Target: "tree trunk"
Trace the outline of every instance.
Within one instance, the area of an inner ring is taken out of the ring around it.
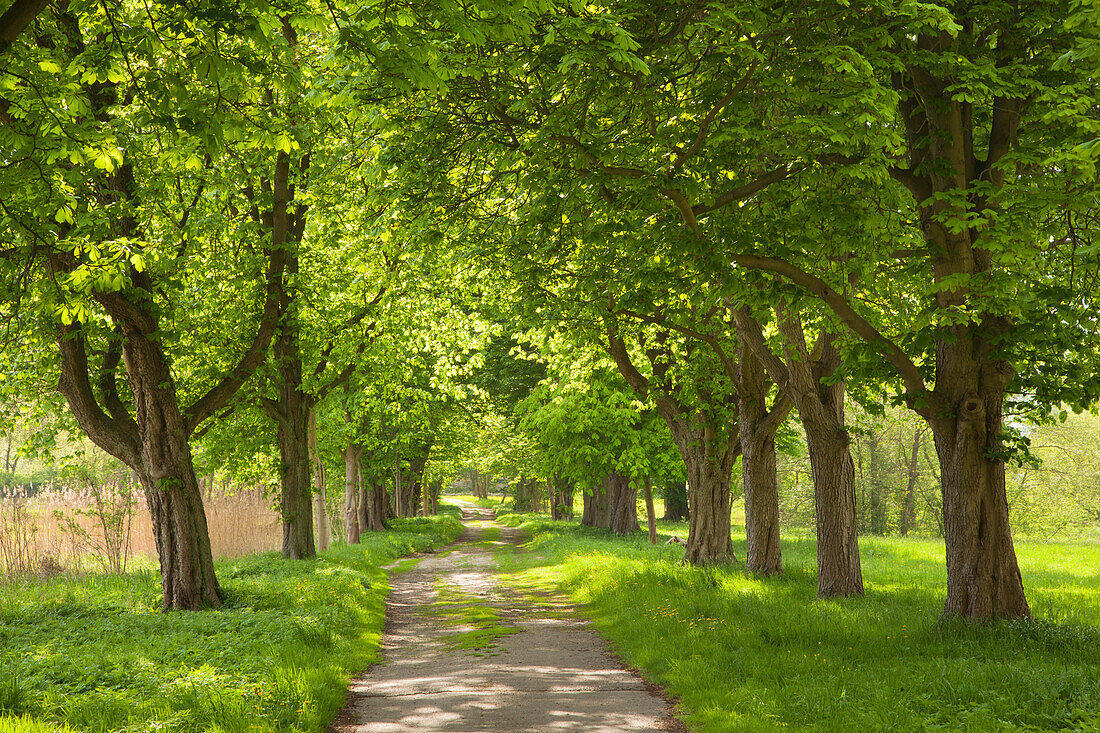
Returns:
[[[849,434],[845,428],[844,413],[845,388],[842,381],[827,385],[823,379],[836,373],[841,360],[830,336],[826,336],[819,360],[811,377],[816,390],[804,392],[796,399],[802,423],[805,429],[814,485],[817,524],[818,598],[864,594],[858,543],[857,523],[855,509],[855,466],[851,455]]]
[[[367,522],[361,523],[359,481],[359,466],[360,450],[350,438],[343,453],[345,464],[345,515],[347,539],[349,544],[360,544],[360,526],[365,529],[369,526]]]
[[[690,508],[689,517],[689,533],[685,555],[685,561],[694,565],[728,562],[735,559],[732,548],[730,514],[730,488],[732,468],[739,451],[739,436],[736,429],[732,431],[717,429],[701,415],[670,420],[673,438],[685,463]]]
[[[524,478],[520,478],[516,480],[514,491],[513,510],[517,513],[526,513],[532,511],[533,507],[533,497],[529,490],[528,480]]]
[[[779,524],[778,490],[776,467],[775,435],[790,407],[777,407],[783,414],[770,414],[766,403],[770,384],[761,362],[742,344],[740,358],[742,388],[739,394],[739,428],[745,503],[745,516],[747,543],[746,569],[763,577],[782,572]]]
[[[393,505],[393,512],[397,518],[404,517],[404,488],[400,457],[395,459],[393,472],[394,482]]]
[[[309,409],[308,426],[308,449],[313,470],[315,491],[315,512],[317,519],[317,539],[319,552],[329,550],[332,532],[327,509],[327,482],[324,464],[319,452],[317,433],[315,404]]]
[[[628,534],[639,529],[639,524],[637,514],[637,489],[631,486],[630,478],[612,470],[607,480],[608,511],[607,528],[614,534]]]
[[[815,488],[815,510],[817,523],[818,597],[863,595],[855,510],[855,470],[844,420],[844,383],[834,379],[841,362],[833,334],[823,330],[811,355],[800,316],[782,306],[775,308],[778,327],[784,338],[782,361],[765,342],[761,324],[744,309],[733,310],[740,338],[746,342],[774,380],[795,403],[805,430]]]
[[[424,497],[423,472],[427,461],[427,452],[424,455],[409,459],[409,468],[403,485],[407,487],[406,498],[405,516],[414,517],[420,514],[425,504]]]
[[[442,480],[437,479],[428,485],[428,489],[425,493],[425,512],[427,516],[436,516],[438,513],[438,504],[442,489]]]
[[[910,458],[907,469],[907,484],[898,523],[900,535],[906,536],[913,527],[915,523],[916,495],[916,487],[920,474],[918,462],[920,448],[924,432],[923,428],[918,428],[914,433],[913,441]]]
[[[585,526],[596,527],[607,527],[608,497],[606,490],[601,486],[584,493],[583,497],[584,505],[581,524]]]
[[[222,606],[220,587],[215,575],[207,522],[183,418],[179,410],[175,384],[166,359],[158,342],[132,333],[123,346],[123,356],[134,402],[135,420],[140,427],[140,459],[134,468],[145,491],[160,565],[164,609],[189,610]]]
[[[671,482],[666,484],[662,492],[665,508],[664,521],[683,521],[688,519],[689,515],[687,482]]]
[[[552,491],[551,496],[551,512],[553,520],[571,519],[573,515],[573,503],[574,487],[571,481],[563,476],[558,472],[551,480]]]
[[[846,432],[835,425],[826,425],[804,416],[803,423],[806,429],[807,441],[814,484],[817,534],[818,598],[840,596],[863,595],[863,588],[855,513],[854,468]]]
[[[193,468],[189,464],[190,450],[185,441],[179,448],[187,451],[187,462],[174,461],[155,466],[151,472],[139,471],[139,478],[145,492],[159,560],[163,594],[162,605],[165,610],[195,610],[220,607],[222,603],[220,587],[215,576],[206,518]]]
[[[881,434],[873,426],[868,436],[869,460],[869,476],[863,484],[871,489],[862,502],[861,525],[868,533],[881,536],[887,534],[889,530],[889,520],[886,503],[886,498],[888,490],[883,475],[886,468],[882,453]]]
[[[296,309],[291,308],[284,312],[274,344],[273,352],[277,374],[277,399],[264,401],[264,406],[276,423],[281,463],[281,481],[280,510],[283,526],[282,555],[289,559],[307,559],[316,556],[313,528],[313,519],[308,441],[309,412],[312,408],[312,398],[303,391],[301,356]],[[296,257],[289,257],[287,273],[292,276],[297,273]]]
[[[372,531],[383,531],[386,527],[385,523],[389,515],[389,503],[385,481],[375,481],[371,482],[364,480],[361,475],[360,482],[360,506],[361,526]]]
[[[651,545],[657,545],[657,533],[653,495],[651,482],[648,476],[644,479],[644,493],[648,533],[649,540]]]
[[[740,450],[738,430],[736,418],[725,418],[722,425],[717,424],[715,415],[726,413],[730,395],[724,389],[716,394],[705,390],[697,390],[694,399],[702,402],[706,409],[691,408],[678,400],[678,392],[669,375],[669,364],[660,359],[661,349],[648,349],[646,353],[653,371],[653,380],[647,379],[635,367],[623,342],[612,325],[608,331],[609,352],[620,372],[640,397],[647,397],[652,393],[660,413],[668,425],[685,464],[689,490],[689,535],[685,552],[685,561],[695,565],[733,561],[730,520],[730,481],[733,464]]]
[[[1030,617],[1010,528],[1003,460],[989,457],[1001,455],[1002,405],[1008,370],[1005,365],[988,360],[966,374],[966,366],[975,364],[976,360],[962,352],[966,341],[953,345],[941,344],[937,370],[937,393],[948,392],[951,385],[961,394],[954,416],[931,421],[940,466],[948,580],[944,617],[960,617],[979,622],[997,618]],[[964,357],[968,361],[953,373],[943,368]],[[972,377],[964,381],[960,376]]]

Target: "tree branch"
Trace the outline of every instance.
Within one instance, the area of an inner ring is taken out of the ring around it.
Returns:
[[[61,376],[57,388],[65,398],[80,427],[98,446],[130,467],[140,469],[143,464],[139,432],[135,423],[113,418],[104,411],[95,398],[90,379],[85,337],[81,326],[61,324],[58,341],[61,358]]]
[[[745,89],[754,74],[759,62],[754,60],[747,71],[734,87],[715,104],[701,122],[695,139],[687,148],[677,150],[677,155],[672,167],[673,172],[682,167],[685,162],[695,155],[705,142],[710,126],[714,119],[729,102]]]
[[[7,49],[46,6],[48,0],[15,0],[0,18],[0,55]]]

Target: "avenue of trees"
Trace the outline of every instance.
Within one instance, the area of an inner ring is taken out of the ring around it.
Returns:
[[[828,0],[816,3],[534,0],[190,3],[15,0],[0,14],[0,320],[4,324],[0,397],[25,423],[80,432],[135,473],[143,487],[157,538],[165,609],[195,609],[221,605],[196,471],[273,475],[287,558],[309,558],[332,542],[331,518],[347,543],[395,518],[433,511],[442,487],[471,471],[512,479],[516,510],[541,504],[556,517],[571,516],[575,491],[584,497],[582,522],[622,533],[638,529],[637,498],[662,494],[669,517],[688,519],[686,563],[743,563],[761,577],[781,573],[780,517],[800,511],[816,526],[819,597],[863,595],[858,533],[939,531],[947,548],[946,616],[978,620],[1029,617],[1009,519],[1043,446],[1028,447],[1036,425],[1069,420],[1100,402],[1099,310],[1100,9],[1094,1]],[[791,508],[791,454],[805,451],[808,506]],[[732,499],[744,499],[747,556],[734,559],[730,528]],[[1095,490],[1066,486],[1078,513],[1096,511]]]

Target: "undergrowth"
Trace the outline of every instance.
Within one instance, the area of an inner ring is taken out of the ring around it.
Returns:
[[[72,730],[187,733],[203,731],[321,731],[343,705],[348,680],[377,657],[388,583],[382,566],[398,557],[450,542],[462,528],[452,517],[394,521],[392,531],[363,534],[361,545],[340,545],[310,561],[286,561],[273,552],[215,565],[227,601],[220,611],[161,613],[159,578],[155,572],[30,582],[5,587],[0,598],[0,733],[34,733]]]
[[[686,722],[693,732],[796,730],[804,731],[883,730],[905,731],[1100,730],[1100,547],[1019,543],[1017,549],[1035,622],[999,622],[983,626],[940,621],[946,579],[942,541],[894,538],[860,538],[866,598],[816,600],[815,543],[808,537],[783,542],[784,574],[768,579],[752,577],[739,566],[696,568],[682,566],[683,547],[649,545],[643,532],[619,539],[606,532],[529,515],[503,518],[504,522],[530,531],[529,552],[502,558],[509,582],[519,592],[551,589],[567,593],[582,606],[619,654],[681,699]],[[661,533],[684,535],[685,524],[661,523]],[[736,555],[744,558],[744,532],[734,538]]]

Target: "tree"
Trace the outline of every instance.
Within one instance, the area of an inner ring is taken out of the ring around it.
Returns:
[[[217,251],[217,241],[202,243],[212,222],[205,215],[217,199],[205,196],[206,183],[217,179],[209,158],[220,150],[214,126],[228,121],[215,110],[212,87],[196,81],[187,67],[209,57],[209,46],[167,48],[156,24],[177,23],[190,35],[198,35],[195,24],[162,7],[130,18],[125,8],[62,6],[38,17],[32,39],[8,49],[9,98],[2,135],[12,162],[0,183],[5,223],[17,237],[5,257],[24,263],[19,272],[38,274],[31,288],[14,295],[24,328],[56,333],[60,389],[82,429],[98,445],[133,469],[141,480],[153,522],[160,563],[165,609],[194,609],[221,604],[189,441],[198,426],[227,403],[263,359],[278,317],[275,290],[285,264],[285,253],[274,240],[248,242],[234,257]],[[202,285],[202,270],[213,259],[243,282],[234,294],[244,308],[233,313],[228,342],[201,374],[186,373],[188,348],[209,351],[172,328],[180,300],[195,295],[186,288]],[[190,98],[188,113],[210,113],[211,127],[189,133],[177,127],[141,123],[157,118],[157,105],[167,98]],[[180,207],[170,212],[160,204],[173,191]],[[240,88],[226,80],[221,95],[240,94]],[[278,218],[279,201],[260,202]],[[257,323],[250,333],[235,326],[239,323]],[[188,376],[181,396],[178,373]]]

